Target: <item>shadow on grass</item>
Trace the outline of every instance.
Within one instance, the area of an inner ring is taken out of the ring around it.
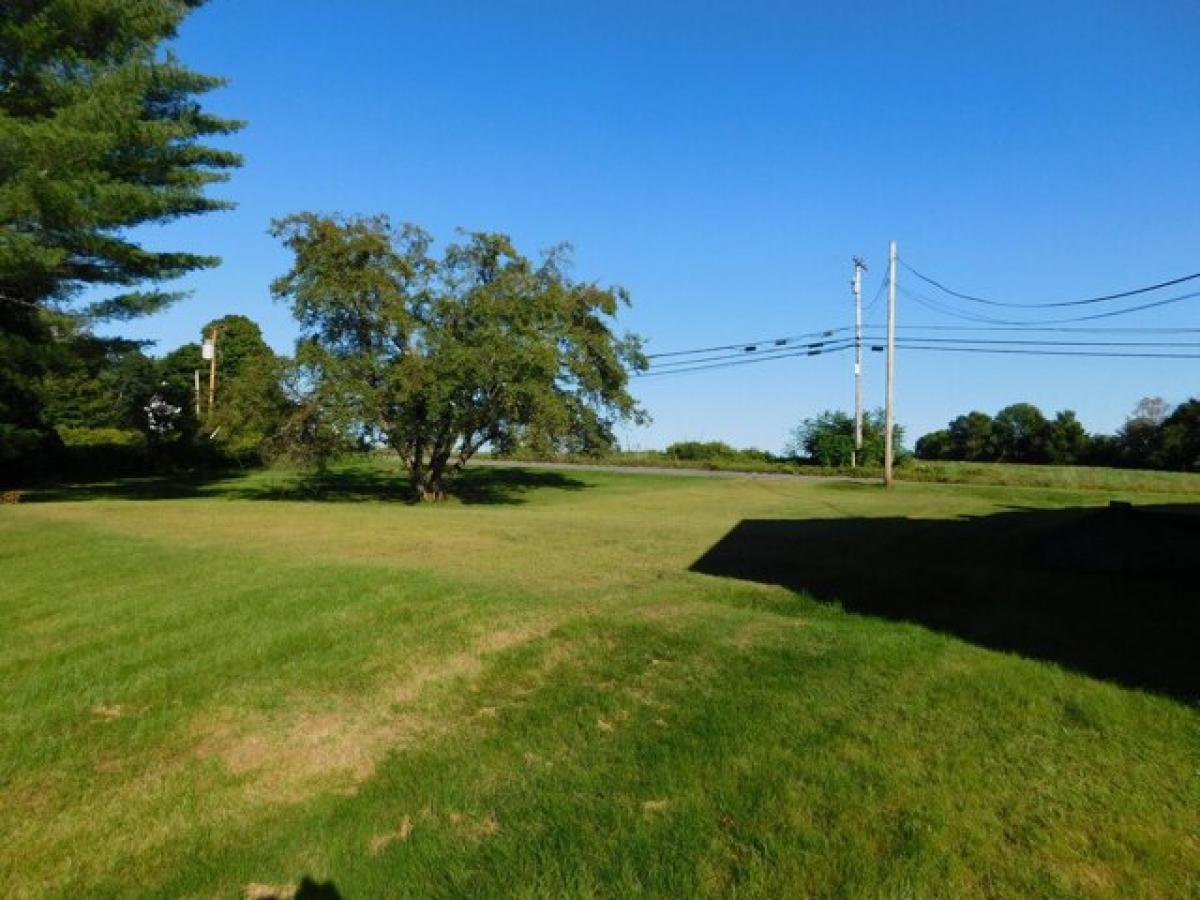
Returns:
[[[343,896],[339,891],[333,881],[318,882],[305,875],[292,897],[296,900],[343,900]]]
[[[691,571],[784,586],[857,613],[920,624],[990,648],[1053,662],[1096,677],[1190,701],[1200,700],[1200,590],[1196,577],[1196,555],[1200,548],[1200,505],[1101,509],[1015,510],[980,517],[951,520],[902,519],[744,520],[694,563]]]
[[[272,483],[256,479],[222,485],[211,493],[251,500],[296,500],[347,503],[369,501],[412,503],[414,499],[404,474],[397,470],[377,467],[357,467],[321,473],[296,474],[281,482]],[[494,468],[467,469],[449,484],[449,494],[463,504],[516,504],[525,502],[525,494],[538,489],[581,490],[587,487],[585,483],[562,473],[516,468]]]
[[[218,494],[223,492],[213,489],[213,485],[242,476],[223,473],[219,474],[129,477],[108,480],[34,485],[20,491],[22,503],[44,503],[109,499],[136,500],[179,499]]]
[[[312,501],[346,503],[372,501],[411,503],[413,498],[405,478],[399,470],[368,466],[357,466],[320,473],[254,471],[197,474],[184,476],[130,478],[91,483],[35,487],[22,492],[22,502],[55,502],[106,499],[144,500],[219,497],[252,500]],[[488,467],[468,470],[450,484],[450,495],[465,504],[515,504],[525,502],[525,495],[538,489],[581,490],[587,487],[586,483],[563,473],[515,468]]]

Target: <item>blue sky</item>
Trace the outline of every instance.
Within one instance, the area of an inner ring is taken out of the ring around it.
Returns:
[[[507,231],[529,252],[564,239],[575,244],[578,277],[625,285],[635,301],[622,324],[647,337],[652,353],[849,325],[851,255],[867,258],[866,298],[876,291],[891,237],[909,263],[968,291],[1031,302],[1106,293],[1200,270],[1200,7],[1188,2],[842,4],[578,2],[292,2],[213,0],[188,20],[174,49],[190,67],[231,79],[207,105],[250,124],[228,144],[246,155],[247,165],[217,192],[239,203],[236,210],[147,232],[151,244],[215,253],[225,264],[181,283],[193,296],[160,315],[119,327],[126,334],[158,340],[160,352],[194,338],[204,321],[234,311],[254,317],[277,350],[290,351],[295,332],[287,310],[269,299],[268,282],[287,269],[288,258],[266,232],[270,218],[296,211],[384,212],[448,238],[456,227]],[[1175,402],[1197,393],[1200,360],[1093,360],[908,353],[897,358],[897,417],[915,437],[970,407],[993,411],[1017,399],[1077,411],[1090,430],[1112,430],[1141,396],[1158,393]],[[843,353],[638,381],[634,386],[655,424],[621,432],[627,446],[654,447],[688,437],[779,449],[793,424],[820,409],[852,406],[851,359]],[[1200,326],[1199,300],[1129,317],[1128,325]],[[951,322],[900,297],[898,317],[903,324]],[[867,404],[882,403],[882,357],[867,358]]]

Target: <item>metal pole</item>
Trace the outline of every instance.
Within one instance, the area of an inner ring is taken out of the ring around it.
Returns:
[[[209,386],[208,409],[208,416],[211,418],[213,414],[215,402],[216,373],[217,369],[217,348],[218,328],[214,326],[210,334],[210,342],[212,346],[212,355],[210,361]]]
[[[855,256],[852,286],[855,303],[855,356],[854,360],[855,396],[854,452],[852,456],[852,466],[856,466],[861,456],[863,444],[863,396],[862,377],[863,373],[862,334],[861,274],[866,268],[865,263],[859,258]]]
[[[197,421],[199,421],[201,416],[201,378],[199,369],[194,369],[194,404]]]
[[[895,327],[896,273],[897,248],[895,240],[889,242],[887,347],[885,422],[885,445],[884,476],[885,486],[890,490],[893,486],[893,468],[894,452],[893,441],[894,417]]]

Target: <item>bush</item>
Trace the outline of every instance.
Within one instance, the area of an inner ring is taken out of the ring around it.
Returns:
[[[738,456],[738,451],[729,444],[719,441],[684,441],[671,444],[664,451],[666,455],[675,459],[691,461],[703,461],[717,459],[730,459]]]
[[[771,453],[754,448],[737,449],[722,441],[686,441],[670,444],[662,454],[673,460],[696,462],[774,462],[775,458]]]
[[[105,427],[105,428],[59,427],[57,431],[65,447],[91,447],[104,446],[145,448],[147,441],[144,433],[136,430]]]

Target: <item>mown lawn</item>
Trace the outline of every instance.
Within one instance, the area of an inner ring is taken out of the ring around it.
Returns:
[[[1193,515],[1105,511],[1108,493],[903,483],[889,496],[874,485],[505,470],[473,471],[460,497],[438,506],[405,505],[379,466],[345,469],[318,483],[270,471],[213,483],[137,482],[37,492],[0,511],[0,880],[6,896],[306,897],[815,896],[1185,897],[1200,894],[1200,723]],[[1125,498],[1160,505],[1175,498],[1159,493]]]
[[[1129,491],[1161,494],[1200,495],[1200,473],[1071,465],[1039,465],[1014,463],[931,461],[907,457],[896,466],[895,477],[901,481],[1094,491]],[[569,464],[587,466],[704,470],[761,474],[851,477],[882,480],[882,468],[878,466],[848,467],[827,467],[781,460],[767,461],[733,457],[696,460],[677,459],[659,451],[641,452],[617,452],[602,456],[564,455],[547,459],[536,457],[506,460],[516,465]]]

